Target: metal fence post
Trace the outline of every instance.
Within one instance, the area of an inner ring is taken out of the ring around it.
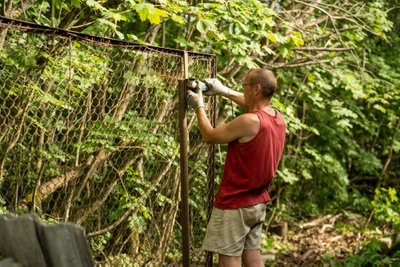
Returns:
[[[179,83],[179,115],[180,137],[180,167],[181,189],[181,203],[182,213],[181,217],[182,231],[182,262],[184,267],[188,267],[190,265],[189,246],[189,216],[188,193],[188,135],[186,113],[186,91],[185,80],[181,80]],[[188,72],[189,63],[188,54],[185,50],[184,55],[183,65],[184,79],[188,79],[189,71]]]
[[[215,170],[215,144],[210,144],[208,148],[208,170],[207,189],[208,187],[207,203],[206,218],[208,223],[210,219],[214,201],[214,192]],[[211,98],[211,103],[212,109],[211,107],[210,121],[213,127],[217,126],[216,125],[216,97],[215,96]],[[207,250],[206,255],[205,263],[206,267],[211,267],[213,264],[213,253],[208,251]],[[214,57],[212,61],[210,66],[212,78],[216,78],[216,58]]]

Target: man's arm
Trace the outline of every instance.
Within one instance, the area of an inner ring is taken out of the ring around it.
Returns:
[[[243,93],[231,90],[230,90],[228,95],[226,97],[231,100],[233,101],[240,106],[240,107],[245,109],[246,108],[245,105],[244,97]]]
[[[223,85],[221,81],[215,78],[208,78],[210,79],[205,79],[204,81],[207,85],[209,89],[209,91],[205,92],[205,95],[210,95],[208,96],[214,95],[218,95],[226,97],[231,100],[233,101],[240,106],[240,107],[245,108],[245,104],[244,97],[243,93],[237,92],[232,90],[224,85]]]
[[[249,141],[254,138],[257,134],[260,126],[260,122],[256,114],[248,113],[244,114],[225,124],[220,125],[215,128],[213,128],[205,112],[204,108],[201,107],[196,110],[197,120],[198,118],[198,123],[202,136],[204,142],[209,143],[218,144],[227,143],[231,142],[235,140],[239,140],[239,142],[245,142]]]
[[[241,115],[229,122],[221,125],[215,128],[213,128],[208,118],[204,109],[204,105],[202,91],[194,92],[188,89],[187,94],[187,102],[195,111],[202,136],[204,142],[211,143],[228,143],[238,139],[241,142],[247,142],[256,136],[259,130],[260,122],[257,115],[253,113],[248,113]],[[241,93],[231,95],[233,99],[236,99],[240,102],[243,97]]]

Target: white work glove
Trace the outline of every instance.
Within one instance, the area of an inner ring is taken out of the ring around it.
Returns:
[[[204,93],[205,95],[209,96],[216,95],[225,96],[225,97],[229,95],[230,89],[222,84],[217,78],[209,78],[204,80],[204,81],[207,85],[209,89],[209,90]]]
[[[189,106],[191,106],[194,110],[195,112],[198,108],[203,107],[204,109],[204,103],[202,93],[200,89],[197,93],[192,91],[193,90],[187,90],[187,102]]]

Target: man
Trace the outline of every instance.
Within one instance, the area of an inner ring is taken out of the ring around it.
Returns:
[[[219,266],[241,266],[242,260],[245,266],[264,266],[260,253],[262,225],[266,215],[266,203],[271,199],[267,189],[277,169],[284,145],[285,137],[285,123],[281,114],[270,107],[270,100],[277,87],[277,80],[271,71],[263,69],[255,69],[248,72],[243,83],[243,94],[229,89],[216,79],[206,79],[205,81],[209,88],[207,95],[220,95],[228,98],[247,110],[247,113],[239,116],[228,123],[213,128],[205,112],[201,90],[196,93],[188,90],[188,103],[195,111],[203,141],[216,144],[229,143],[223,175],[216,197],[212,214],[207,229],[202,248],[219,254]]]

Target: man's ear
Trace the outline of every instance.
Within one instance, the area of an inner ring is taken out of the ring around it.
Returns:
[[[257,84],[256,84],[255,89],[254,93],[255,91],[255,96],[258,96],[262,94],[262,90],[261,85]]]

